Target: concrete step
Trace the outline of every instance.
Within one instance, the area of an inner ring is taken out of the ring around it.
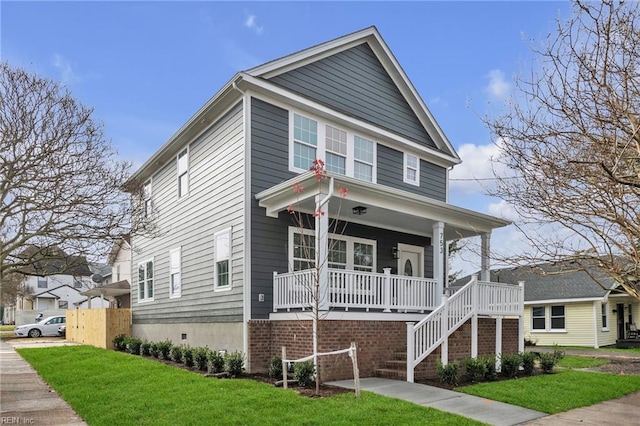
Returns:
[[[406,381],[407,376],[406,375],[406,370],[404,371],[395,369],[381,368],[375,370],[375,376],[377,377],[390,379],[397,380],[401,380]]]

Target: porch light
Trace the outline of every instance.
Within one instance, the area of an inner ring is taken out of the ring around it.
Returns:
[[[356,215],[361,215],[366,214],[367,210],[367,208],[363,206],[357,206],[352,208],[352,213]]]
[[[392,255],[393,259],[399,259],[399,252],[397,247],[392,247]]]

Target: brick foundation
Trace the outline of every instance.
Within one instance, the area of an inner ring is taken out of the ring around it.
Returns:
[[[406,323],[399,321],[328,320],[322,320],[319,324],[319,352],[326,352],[348,348],[353,340],[358,345],[358,364],[361,377],[373,377],[376,369],[381,367],[386,361],[394,359],[395,352],[406,352]],[[251,372],[266,372],[269,360],[274,356],[281,356],[281,346],[287,346],[287,358],[301,358],[312,354],[312,320],[288,320],[284,321],[262,320],[250,320],[249,325],[249,345],[248,362]],[[323,381],[349,379],[353,377],[351,360],[346,353],[341,355],[321,357],[320,362]],[[449,337],[449,361],[461,361],[471,355],[471,325],[469,321]],[[495,350],[495,318],[478,318],[478,355],[494,354]],[[514,319],[503,319],[503,353],[518,352],[518,321]],[[440,356],[440,347],[418,366],[415,376],[426,377],[435,377],[437,360]]]

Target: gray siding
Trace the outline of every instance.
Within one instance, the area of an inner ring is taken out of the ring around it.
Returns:
[[[434,143],[370,47],[365,43],[350,49],[272,78],[271,81],[309,98],[342,112],[394,132],[431,148],[436,148]]]
[[[166,164],[153,176],[152,183],[154,210],[157,215],[158,235],[154,238],[135,238],[133,242],[132,260],[133,270],[132,284],[133,320],[135,324],[154,324],[213,322],[233,322],[242,321],[244,223],[243,219],[244,171],[244,142],[242,108],[241,102],[211,126],[209,130],[189,145],[189,195],[183,199],[177,200],[177,172],[175,159]],[[214,292],[214,233],[231,227],[231,290]],[[138,303],[138,283],[137,264],[153,257],[154,261],[154,301]],[[181,278],[182,282],[182,296],[177,298],[169,298],[169,250],[182,246]]]
[[[420,186],[411,185],[404,182],[404,156],[403,152],[378,144],[377,147],[377,183],[386,186],[411,192],[441,201],[446,201],[446,169],[420,159]]]
[[[288,169],[288,111],[254,98],[251,102],[251,270],[251,319],[266,318],[273,308],[273,271],[284,272],[288,269],[287,244],[289,219],[285,211],[279,219],[267,217],[264,208],[260,208],[254,195],[294,176]],[[265,302],[259,302],[259,294],[265,294]]]

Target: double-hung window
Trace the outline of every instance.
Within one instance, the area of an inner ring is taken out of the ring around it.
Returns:
[[[151,179],[145,183],[143,188],[144,206],[144,217],[149,218],[152,213],[152,184]]]
[[[565,330],[565,305],[557,305],[555,306],[551,306],[551,316],[550,320],[551,330]]]
[[[326,135],[326,170],[332,172],[344,175],[346,174],[347,152],[347,133],[344,131],[328,125],[325,126]]]
[[[295,168],[305,170],[309,170],[313,164],[313,160],[317,157],[318,133],[318,125],[317,121],[311,119],[294,113],[293,138],[293,163]]]
[[[313,235],[313,231],[307,231],[302,234],[297,232],[293,234],[293,242],[292,247],[293,251],[292,256],[292,266],[294,271],[310,269],[315,267],[315,236]]]
[[[373,181],[374,148],[374,144],[372,141],[356,135],[354,137],[354,176],[355,178],[371,182]]]
[[[404,155],[404,182],[414,185],[419,186],[419,160],[416,156],[406,153]]]
[[[42,288],[46,289],[47,287],[47,277],[38,277],[37,280],[37,284],[38,288]]]
[[[543,306],[538,306],[536,307],[532,307],[532,330],[545,330],[546,326],[545,307]]]
[[[181,294],[181,248],[179,247],[170,251],[170,297],[179,297]]]
[[[214,234],[214,255],[215,259],[214,284],[214,289],[226,289],[230,288],[231,284],[230,257],[231,259],[231,229],[227,229]]]
[[[314,159],[322,159],[325,163],[325,169],[330,172],[356,178],[370,182],[376,182],[376,143],[362,135],[342,129],[333,124],[292,112],[290,116],[290,170],[296,172],[306,172],[312,167]]]
[[[186,148],[178,154],[177,159],[177,168],[178,190],[178,199],[188,195],[189,189],[189,176],[188,172],[189,158],[189,153],[188,148]]]
[[[154,273],[153,269],[154,263],[153,259],[151,259],[138,265],[138,302],[153,300],[154,290]]]
[[[601,303],[601,311],[602,329],[606,331],[609,327],[608,320],[608,304],[606,301],[605,303]]]

